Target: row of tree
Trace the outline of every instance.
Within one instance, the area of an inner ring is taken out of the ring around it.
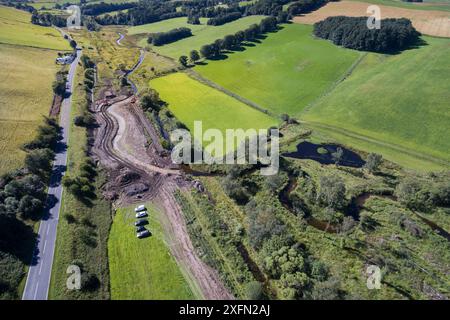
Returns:
[[[147,40],[149,44],[152,44],[156,46],[160,46],[166,44],[177,41],[184,38],[192,36],[192,34],[191,29],[184,27],[180,27],[182,28],[176,28],[166,32],[162,32],[151,34],[150,35]]]
[[[232,12],[230,13],[222,14],[209,19],[207,22],[208,25],[211,25],[216,26],[225,24],[229,22],[234,21],[242,17],[242,14],[239,12]]]
[[[288,13],[293,16],[296,15],[308,13],[317,9],[328,3],[328,0],[299,0],[289,5],[288,9]]]
[[[267,32],[276,31],[278,23],[283,22],[278,20],[274,17],[267,17],[262,20],[259,24],[254,24],[242,31],[238,31],[238,32],[232,35],[228,35],[221,39],[217,39],[214,43],[205,45],[201,47],[200,52],[202,56],[206,59],[216,57],[221,55],[223,50],[231,50],[235,49],[241,45],[245,41],[254,41],[259,36]]]
[[[46,200],[46,187],[52,168],[52,161],[55,155],[52,150],[60,139],[60,128],[55,120],[51,118],[45,118],[44,124],[39,127],[38,132],[34,140],[24,145],[23,150],[27,152],[23,168],[7,173],[0,177],[0,265],[5,266],[0,268],[0,299],[19,299],[17,289],[24,273],[24,266],[29,263],[36,239],[36,235],[31,227],[23,221],[30,220],[37,220],[41,218]]]
[[[87,4],[83,6],[81,12],[85,15],[94,16],[110,12],[122,10],[126,10],[132,8],[136,6],[136,3],[131,2],[119,3],[109,3],[102,2],[98,3],[95,3]]]
[[[319,22],[314,25],[314,35],[321,38],[331,40],[334,44],[348,48],[364,51],[384,52],[386,53],[399,51],[405,49],[418,42],[420,34],[412,25],[411,21],[405,18],[397,19],[382,19],[380,22],[380,28],[369,29],[367,25],[367,17],[355,17],[338,16],[334,17],[329,17],[324,20]]]
[[[36,11],[34,11],[31,17],[31,23],[36,25],[45,26],[51,26],[53,25],[59,27],[66,27],[66,18],[62,16],[55,15],[48,13],[39,13]]]
[[[169,1],[155,0],[153,1],[145,2],[143,1],[138,3],[133,7],[124,12],[123,11],[113,15],[106,14],[95,18],[98,23],[102,25],[109,25],[113,24],[118,25],[139,25],[182,16],[186,16],[186,14],[182,12],[177,12],[175,5]]]

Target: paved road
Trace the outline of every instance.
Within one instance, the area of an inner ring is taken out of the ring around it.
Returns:
[[[60,116],[60,125],[62,128],[62,138],[56,151],[56,156],[54,162],[46,204],[46,208],[39,229],[35,251],[33,254],[32,262],[29,271],[22,299],[25,300],[46,300],[48,295],[56,238],[62,194],[62,186],[61,182],[63,174],[66,170],[68,137],[70,122],[70,114],[72,87],[77,65],[80,59],[81,54],[81,50],[78,50],[76,59],[71,64],[68,76],[67,96],[62,102]]]

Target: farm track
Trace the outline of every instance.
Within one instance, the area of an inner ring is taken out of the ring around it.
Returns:
[[[183,267],[191,283],[195,284],[196,288],[205,299],[232,299],[233,297],[223,285],[217,272],[203,262],[197,254],[188,233],[183,213],[174,195],[175,190],[190,188],[191,184],[184,179],[181,171],[163,167],[169,163],[160,156],[163,149],[155,130],[138,106],[131,102],[133,97],[119,99],[110,105],[106,104],[100,105],[95,110],[99,127],[96,131],[96,137],[93,151],[102,163],[109,167],[112,172],[122,168],[139,174],[139,181],[149,185],[149,191],[143,192],[138,201],[153,201],[164,210],[164,226],[171,238],[170,248],[175,258]],[[133,156],[129,154],[127,150],[117,150],[125,143],[138,142],[144,139],[130,139],[137,133],[146,137],[150,137],[147,153],[139,156],[145,160],[145,166],[137,159],[133,162]],[[123,202],[136,202],[136,198],[124,197]],[[137,181],[130,181],[121,185],[121,189],[131,185]]]

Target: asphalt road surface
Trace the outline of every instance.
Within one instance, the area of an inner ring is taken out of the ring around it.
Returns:
[[[68,135],[70,124],[70,116],[72,89],[76,69],[82,53],[81,50],[77,50],[77,57],[71,64],[67,79],[66,97],[62,102],[60,116],[60,125],[62,128],[62,139],[58,145],[52,171],[46,204],[46,208],[40,225],[37,240],[36,247],[28,273],[26,284],[23,294],[22,300],[46,300],[48,296],[55,245],[58,222],[61,205],[62,191],[62,178],[66,170],[67,158]]]

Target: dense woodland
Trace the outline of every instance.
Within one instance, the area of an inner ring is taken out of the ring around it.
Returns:
[[[413,27],[411,21],[403,18],[399,19],[381,19],[381,29],[369,29],[367,26],[367,17],[354,17],[339,16],[335,17],[331,17],[319,22],[314,25],[314,35],[318,37],[330,40],[335,44],[344,47],[363,51],[386,52],[394,52],[402,50],[416,44],[419,40],[420,33]]]

